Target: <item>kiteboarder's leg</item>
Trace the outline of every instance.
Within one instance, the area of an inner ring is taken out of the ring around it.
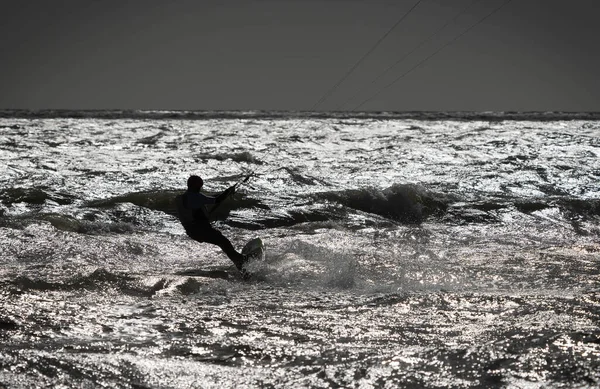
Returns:
[[[210,226],[205,228],[188,231],[188,235],[193,239],[200,242],[204,242],[218,245],[229,258],[235,264],[237,268],[241,270],[244,262],[244,256],[237,252],[229,240],[219,231]]]
[[[223,251],[233,262],[237,268],[241,270],[244,260],[243,255],[236,251],[231,242],[219,231],[213,228],[212,228],[210,233],[207,237],[206,242],[218,245]]]

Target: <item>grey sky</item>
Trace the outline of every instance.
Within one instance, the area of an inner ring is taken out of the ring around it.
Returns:
[[[0,108],[139,109],[233,109],[308,110],[417,0],[380,0],[358,1],[327,0],[93,1],[25,1],[2,1],[3,20],[0,26],[0,83]],[[600,25],[597,21],[598,0],[514,0],[504,8],[361,108],[365,110],[535,110],[600,111]],[[337,107],[452,17],[471,0],[424,0],[414,11],[319,109],[329,110]],[[352,108],[501,4],[504,0],[481,0],[438,37],[415,53],[345,108]]]

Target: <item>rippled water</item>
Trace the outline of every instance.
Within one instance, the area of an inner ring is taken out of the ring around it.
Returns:
[[[519,121],[477,117],[374,117],[257,115],[232,113],[191,119],[160,116],[53,118],[18,115],[0,118],[0,387],[121,387],[128,388],[287,387],[486,388],[598,387],[600,383],[600,121],[583,117],[519,117]],[[219,248],[189,240],[174,216],[173,197],[184,189],[189,174],[202,174],[208,192],[220,192],[251,170],[257,175],[216,212],[216,224],[237,247],[259,235],[268,247],[265,261],[250,264],[255,277],[245,282]]]

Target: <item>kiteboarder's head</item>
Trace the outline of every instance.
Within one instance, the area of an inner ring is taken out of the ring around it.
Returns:
[[[195,192],[200,192],[201,189],[203,185],[203,179],[197,175],[193,175],[188,178],[187,183],[188,190]]]

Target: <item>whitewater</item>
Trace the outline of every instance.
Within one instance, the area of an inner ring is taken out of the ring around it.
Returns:
[[[591,388],[600,386],[600,115],[557,113],[316,113],[125,111],[0,111],[0,388],[237,388],[241,387],[300,388]],[[248,264],[254,276],[245,281],[218,247],[189,240],[175,215],[174,197],[183,192],[189,174],[202,175],[207,194],[218,194],[251,172],[255,175],[216,211],[214,224],[240,250],[248,240],[261,236],[266,246],[266,259]]]

